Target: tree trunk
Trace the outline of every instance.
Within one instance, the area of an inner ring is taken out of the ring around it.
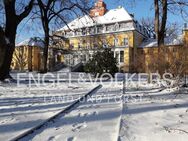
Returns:
[[[5,54],[5,51],[6,47],[5,49],[6,43],[4,32],[2,28],[0,26],[0,69],[3,63]]]
[[[159,33],[159,46],[163,46],[164,45],[164,41],[166,30],[167,15],[167,9],[168,11],[167,6],[167,0],[162,0],[162,16],[161,27]]]
[[[14,51],[15,47],[16,32],[17,30],[18,24],[26,17],[27,17],[32,9],[33,4],[34,0],[31,0],[27,6],[26,6],[24,10],[20,15],[16,15],[16,1],[14,0],[5,0],[3,1],[5,9],[6,23],[5,31],[4,36],[5,34],[4,38],[6,42],[6,44],[4,47],[0,47],[1,48],[0,51],[2,51],[2,56],[3,58],[0,65],[0,80],[3,80],[7,78],[10,78],[10,73],[9,75],[10,69],[10,68]]]
[[[50,33],[46,34],[45,32],[45,44],[43,56],[44,57],[43,62],[44,66],[44,70],[43,70],[45,74],[48,70],[48,56],[49,42],[49,35],[48,34]]]
[[[2,62],[2,65],[0,67],[0,80],[3,80],[7,78],[10,78],[9,71],[10,73],[10,68],[11,64],[14,51],[15,47],[15,42],[17,26],[16,19],[13,18],[15,17],[9,17],[11,18],[7,18],[6,21],[5,37],[7,41],[4,49],[4,58]],[[7,15],[9,15],[8,13]]]
[[[154,0],[155,12],[155,30],[157,42],[158,46],[159,44],[159,21],[160,23],[159,18],[159,4],[158,0]]]
[[[49,25],[48,20],[46,17],[44,21],[41,21],[45,23],[43,23],[43,27],[45,34],[45,43],[43,44],[45,44],[44,48],[43,57],[43,64],[44,68],[43,71],[45,74],[48,70],[48,56],[49,42]]]

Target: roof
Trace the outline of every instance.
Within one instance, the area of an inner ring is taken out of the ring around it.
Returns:
[[[67,25],[57,31],[61,31],[69,29],[69,28],[72,29],[72,30],[81,28],[86,27],[90,27],[95,25],[106,24],[120,22],[125,21],[129,21],[133,20],[133,18],[122,6],[121,8],[113,9],[108,11],[105,15],[97,17],[92,18],[88,15],[85,15],[81,17],[74,20],[68,24],[68,27]]]
[[[183,43],[183,39],[182,36],[179,36],[179,37],[175,39],[175,38],[166,37],[164,43],[165,41],[165,45],[181,45]],[[142,43],[139,47],[141,48],[148,47],[157,47],[158,46],[157,43],[157,39],[150,38],[148,39],[147,39],[143,42]]]
[[[27,39],[21,42],[16,45],[17,47],[22,46],[32,46],[39,47],[43,48],[44,46],[44,41],[40,38],[37,37],[33,38]]]

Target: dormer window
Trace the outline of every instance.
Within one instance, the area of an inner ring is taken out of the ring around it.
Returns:
[[[89,28],[86,28],[86,34],[89,35],[90,31],[89,33]]]
[[[95,27],[91,27],[90,30],[90,34],[94,34],[95,32]]]
[[[97,26],[95,26],[94,29],[94,33],[97,34],[98,33]]]
[[[119,24],[117,22],[114,26],[114,31],[118,31],[119,29]]]
[[[126,27],[126,23],[121,23],[120,25],[120,29],[125,29]]]
[[[82,35],[86,35],[86,30],[84,29],[82,29]]]
[[[107,26],[103,25],[103,32],[106,32],[106,27]]]
[[[114,25],[109,25],[106,27],[106,31],[113,31]]]
[[[99,32],[97,33],[103,33],[103,27],[101,26],[99,26],[97,31]]]

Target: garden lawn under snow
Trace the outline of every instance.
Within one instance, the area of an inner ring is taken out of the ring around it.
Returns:
[[[126,93],[122,95],[122,82],[114,83],[104,82],[102,88],[93,93],[92,97],[88,97],[87,101],[82,102],[69,113],[61,115],[52,122],[48,123],[40,129],[34,132],[21,140],[25,141],[31,140],[36,141],[46,140],[49,141],[55,140],[56,141],[131,141],[187,141],[188,135],[188,89],[166,89],[146,83],[140,86],[136,81],[134,87],[131,83],[126,89]],[[70,84],[66,83],[62,83],[54,85],[48,84],[45,86],[29,88],[27,84],[23,84],[19,87],[17,87],[13,84],[0,84],[0,141],[9,140],[15,137],[37,125],[62,110],[74,101],[84,95],[96,86],[86,82],[81,84],[75,83]],[[69,102],[61,102],[62,98],[68,98]]]
[[[0,141],[10,140],[19,135],[34,127],[50,117],[51,117],[64,109],[68,106],[72,104],[75,100],[83,96],[89,92],[89,91],[95,87],[95,85],[88,84],[86,83],[82,84],[74,83],[71,84],[67,83],[61,83],[53,85],[49,83],[50,84],[43,85],[37,88],[34,84],[31,88],[26,84],[21,84],[18,88],[16,84],[0,84]]]
[[[122,110],[121,91],[122,86],[118,84],[109,85],[107,82],[103,87],[96,92],[93,96],[88,98],[86,103],[84,102],[78,107],[67,115],[60,117],[53,122],[55,123],[50,123],[46,126],[40,130],[34,133],[33,135],[23,139],[23,141],[31,140],[36,141],[46,140],[47,141],[51,140],[60,141],[117,141],[119,133],[119,130]]]
[[[133,95],[142,96],[142,100],[135,103],[130,102],[124,103],[124,107],[122,116],[120,132],[119,137],[119,141],[187,141],[188,137],[188,90],[184,89],[179,91],[175,89],[167,89],[163,90],[158,89],[151,91],[144,90],[142,91],[128,91],[127,94]]]

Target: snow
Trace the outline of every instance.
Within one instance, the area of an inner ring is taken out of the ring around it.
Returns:
[[[130,141],[128,140],[135,141],[163,141],[161,140],[170,141],[186,141],[188,136],[188,128],[187,124],[188,116],[188,106],[187,102],[188,98],[188,93],[184,94],[188,91],[184,90],[180,92],[175,89],[171,90],[166,89],[164,90],[159,90],[154,92],[148,91],[150,92],[143,91],[137,92],[137,96],[138,95],[142,96],[142,101],[135,103],[128,102],[124,104],[124,106],[121,123],[121,127],[119,137],[119,141]],[[136,92],[126,92],[131,95]]]
[[[27,141],[29,140],[36,141],[46,140],[65,141],[124,141],[186,141],[188,134],[188,89],[184,88],[165,88],[155,84],[149,84],[144,80],[138,83],[135,77],[133,83],[127,83],[126,89],[126,93],[122,94],[123,83],[120,78],[124,76],[122,73],[117,74],[118,82],[112,82],[106,81],[102,83],[102,88],[95,92],[92,96],[87,98],[87,101],[81,101],[79,105],[74,107],[71,111],[59,116],[52,122],[48,122],[45,126],[22,139],[22,141]],[[25,132],[58,113],[99,84],[99,81],[95,84],[87,82],[77,83],[75,80],[79,78],[79,73],[72,73],[74,82],[70,83],[66,82],[56,83],[53,86],[52,83],[46,83],[46,85],[37,87],[33,85],[29,88],[27,82],[23,83],[18,87],[13,83],[3,84],[5,83],[0,83],[0,140],[10,140]],[[69,101],[58,101],[58,98],[65,96],[70,97]],[[25,75],[24,80],[28,79]],[[37,74],[33,73],[35,78]],[[47,77],[48,80],[51,77]]]
[[[95,25],[99,25],[113,23],[127,21],[133,21],[133,19],[127,11],[122,7],[122,8],[113,9],[108,11],[105,15],[97,17],[92,18],[88,15],[83,15],[85,16],[76,19],[69,23],[68,26],[64,26],[64,27],[58,30],[59,31],[68,30],[69,28],[73,30],[73,29],[77,29],[85,27],[90,27]]]
[[[30,46],[39,47],[43,48],[44,46],[44,41],[43,41],[39,38],[29,38],[31,39],[27,39],[21,42],[16,45],[17,47],[24,46]]]
[[[168,37],[165,38],[165,45],[181,45],[183,42],[182,36],[180,36],[176,39]],[[142,48],[147,47],[157,47],[157,40],[155,39],[149,38],[151,39],[147,39],[138,47]]]
[[[118,138],[122,109],[121,94],[121,85],[118,84],[114,87],[108,83],[103,85],[102,89],[99,90],[93,97],[89,97],[89,98],[85,104],[85,102],[80,105],[80,106],[70,113],[66,115],[61,117],[55,121],[55,124],[51,123],[50,123],[42,129],[41,130],[34,133],[34,135],[28,137],[23,139],[22,141],[32,140],[33,141],[48,140],[52,139],[58,141],[62,141],[63,138],[66,141],[72,140],[79,141],[116,141]],[[99,101],[98,103],[96,99],[97,97],[100,102]],[[113,98],[116,97],[116,99]]]
[[[61,83],[57,85],[46,84],[46,86],[41,86],[39,87],[33,86],[29,89],[28,85],[24,84],[18,87],[13,84],[8,85],[1,84],[0,87],[1,92],[0,93],[0,140],[9,140],[25,132],[41,123],[45,120],[51,117],[59,112],[71,104],[77,99],[84,95],[94,87],[94,85],[88,84],[76,84],[78,83],[71,84],[65,83]],[[64,98],[65,100],[60,99],[58,98]]]

